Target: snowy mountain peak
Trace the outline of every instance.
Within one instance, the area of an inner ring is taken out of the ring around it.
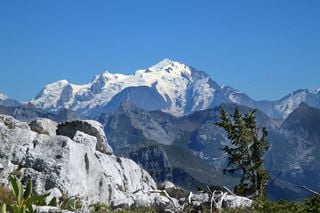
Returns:
[[[0,100],[4,100],[8,99],[8,96],[4,94],[0,93]]]
[[[108,71],[106,71],[101,75],[100,76],[106,77],[104,78],[110,79],[114,78],[116,74],[114,74]]]
[[[51,83],[45,86],[45,88],[41,91],[44,92],[50,92],[55,90],[60,89],[66,86],[67,85],[69,85],[69,82],[66,80],[59,80],[59,81]]]
[[[123,99],[135,103],[138,99],[133,100],[137,92],[142,93],[140,97],[149,97],[150,104],[146,102],[146,109],[150,108],[157,110],[162,110],[177,115],[183,115],[193,111],[205,109],[217,105],[226,100],[219,86],[211,80],[209,76],[204,73],[184,64],[169,59],[165,59],[155,65],[145,70],[139,70],[130,75],[118,74],[113,74],[107,71],[97,76],[90,82],[84,85],[79,85],[71,84],[65,80],[60,81],[49,84],[41,91],[37,97],[31,100],[34,105],[48,111],[55,112],[64,108],[68,108],[79,112],[84,115],[98,116],[104,110]],[[129,88],[141,88],[134,90]],[[160,100],[161,104],[155,102]],[[153,98],[153,103],[151,100],[151,95]],[[159,106],[157,109],[153,106]]]
[[[320,93],[320,88],[310,91],[315,94],[316,94]]]
[[[148,70],[155,71],[165,71],[169,73],[171,72],[169,71],[187,72],[191,73],[191,68],[188,66],[182,63],[168,59],[165,59],[163,60],[149,68]]]
[[[175,65],[175,63],[179,63],[166,58],[167,59],[164,59],[158,63],[154,65],[151,68],[150,66],[150,70],[161,71],[168,67],[171,67]]]
[[[66,80],[65,79],[57,81],[58,84],[63,85],[69,84],[70,83]]]
[[[109,81],[118,81],[119,79],[123,79],[127,77],[127,75],[116,73],[112,73],[108,71],[105,71],[105,72],[99,75],[96,75],[94,79],[93,79],[91,83],[94,83],[98,81],[101,82],[105,82],[105,83]]]

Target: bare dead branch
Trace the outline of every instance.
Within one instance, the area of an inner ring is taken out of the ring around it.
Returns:
[[[222,187],[229,192],[231,194],[235,196],[236,196],[232,191],[225,186]]]
[[[297,186],[300,188],[304,189],[309,192],[314,194],[320,196],[320,193],[317,192],[313,190],[308,188],[305,186]]]

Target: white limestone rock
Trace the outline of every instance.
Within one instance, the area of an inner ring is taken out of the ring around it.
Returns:
[[[93,136],[87,134],[80,131],[77,131],[74,136],[73,138],[73,142],[74,141],[78,143],[83,144],[90,148],[90,150],[95,151],[97,142],[97,138]]]
[[[156,189],[157,185],[150,175],[130,159],[122,158],[112,155],[108,155],[96,150],[96,145],[99,139],[96,137],[80,131],[76,129],[73,140],[68,137],[60,135],[53,135],[39,134],[31,130],[27,123],[18,121],[9,116],[0,115],[0,163],[2,166],[0,170],[0,184],[8,185],[8,176],[12,173],[18,174],[23,182],[31,178],[33,182],[34,192],[41,194],[50,191],[58,197],[64,195],[68,197],[75,196],[79,197],[86,206],[96,203],[101,203],[115,207],[148,206],[152,206],[158,208],[164,208],[170,203],[167,198],[157,193],[149,193]]]
[[[63,123],[58,125],[57,132],[58,135],[63,135],[73,139],[77,131],[80,131],[92,136],[96,137],[97,141],[96,150],[106,154],[110,154],[110,156],[113,152],[112,148],[109,145],[103,129],[103,126],[99,122],[91,120],[78,120],[74,121],[71,121]]]
[[[223,206],[226,208],[234,208],[249,207],[251,206],[253,201],[250,199],[245,197],[233,195],[226,195],[226,197],[224,199]]]
[[[56,207],[48,206],[37,206],[35,210],[34,209],[35,213],[73,213],[72,211],[64,210],[62,210]]]
[[[32,121],[29,125],[32,131],[34,131],[38,133],[39,134],[46,134],[52,136],[56,135],[57,123],[49,119],[45,118],[37,118],[36,120]]]
[[[177,199],[184,198],[188,195],[188,192],[180,187],[174,185],[172,182],[168,181],[164,181],[163,183],[159,184],[159,186],[158,188],[162,190],[166,190],[168,194],[172,197]]]

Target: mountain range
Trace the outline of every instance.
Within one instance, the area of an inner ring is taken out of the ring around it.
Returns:
[[[221,149],[229,143],[223,130],[213,124],[219,120],[219,110],[222,106],[229,114],[238,106],[243,114],[256,109],[257,125],[267,127],[269,133],[268,140],[272,146],[265,156],[265,166],[269,170],[271,178],[268,195],[271,199],[301,199],[309,195],[296,186],[305,185],[320,191],[320,160],[319,156],[320,142],[320,89],[316,90],[302,89],[294,92],[277,101],[255,101],[246,94],[228,86],[221,86],[211,79],[209,75],[190,66],[166,59],[147,69],[137,71],[131,75],[105,73],[95,76],[92,81],[84,85],[76,85],[63,80],[49,84],[34,98],[27,103],[20,103],[0,94],[0,114],[10,115],[20,120],[29,122],[38,117],[49,118],[59,122],[78,119],[95,119],[102,123],[109,142],[116,154],[132,159],[150,173],[153,178],[159,183],[165,180],[169,180],[178,185],[193,190],[199,186],[216,185],[225,185],[231,187],[238,181],[238,177],[225,175],[221,172],[226,165],[226,157]]]
[[[221,172],[225,168],[227,161],[225,154],[222,150],[225,145],[230,145],[225,132],[214,124],[220,119],[220,107],[224,108],[228,113],[232,113],[237,106],[243,114],[253,110],[248,107],[229,103],[210,109],[195,112],[186,116],[178,117],[159,111],[146,112],[130,103],[122,103],[114,113],[101,115],[99,121],[104,125],[108,140],[116,153],[134,160],[148,171],[157,180],[162,181],[167,178],[176,184],[186,188],[192,188],[191,182],[198,186],[211,184],[232,186],[236,181],[236,177],[224,176]],[[319,147],[320,136],[318,131],[320,122],[320,110],[302,103],[281,123],[269,117],[260,110],[256,110],[257,125],[267,127],[269,133],[268,140],[271,146],[265,157],[265,165],[269,172],[271,178],[268,196],[272,199],[300,199],[309,195],[296,186],[305,185],[319,191],[320,170]],[[187,178],[194,181],[180,181]],[[180,172],[173,175],[174,170]]]
[[[196,111],[213,108],[223,103],[234,103],[259,109],[265,113],[270,117],[278,119],[284,119],[303,102],[313,107],[320,108],[320,89],[316,90],[307,90],[309,89],[298,90],[277,101],[255,101],[246,94],[228,86],[220,86],[207,74],[192,67],[169,59],[165,59],[155,65],[143,70],[137,70],[133,75],[113,74],[107,71],[100,75],[95,76],[93,80],[87,84],[81,85],[72,84],[65,80],[63,80],[46,85],[38,95],[30,101],[34,105],[49,112],[56,112],[64,108],[67,108],[77,112],[82,115],[90,117],[97,117],[102,113],[113,112],[123,102],[130,102],[142,109],[149,111],[159,110],[170,113],[175,116],[181,116],[189,114]]]

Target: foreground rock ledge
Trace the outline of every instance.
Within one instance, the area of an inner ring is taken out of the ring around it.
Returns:
[[[97,137],[92,136],[78,130],[74,129],[75,134],[72,140],[68,136],[54,135],[42,134],[32,131],[28,124],[17,120],[9,116],[0,115],[0,166],[0,184],[8,185],[8,176],[11,174],[17,174],[24,181],[31,178],[34,184],[34,191],[39,194],[51,191],[52,196],[58,196],[66,195],[67,197],[76,196],[80,198],[85,204],[101,203],[115,207],[146,206],[153,206],[160,202],[162,205],[170,202],[166,197],[147,192],[156,189],[156,184],[150,175],[130,159],[122,158],[100,152],[96,150],[97,144]],[[100,134],[105,137],[103,130]]]

